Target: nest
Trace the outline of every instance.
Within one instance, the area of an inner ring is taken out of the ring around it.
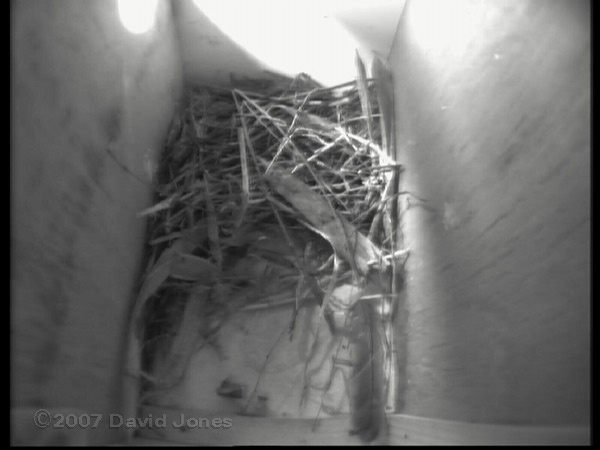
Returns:
[[[289,333],[293,333],[296,312],[306,303],[318,304],[332,331],[343,326],[331,320],[331,312],[354,310],[358,303],[392,307],[400,278],[396,262],[402,255],[396,235],[396,204],[400,166],[389,157],[374,80],[365,79],[364,74],[358,80],[325,89],[303,74],[293,79],[245,80],[232,89],[188,85],[184,103],[173,119],[154,180],[156,192],[154,205],[138,215],[147,218],[146,267],[138,297],[134,330],[141,347],[141,367],[146,389],[177,382],[191,354],[200,346],[212,342],[223,322],[235,311],[266,308],[286,301],[294,304]],[[354,298],[352,304],[340,302],[331,293],[343,283],[361,287],[374,282],[379,291]],[[384,314],[383,326],[392,319]]]

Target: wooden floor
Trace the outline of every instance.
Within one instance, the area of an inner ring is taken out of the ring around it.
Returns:
[[[340,343],[340,338],[333,338],[324,321],[318,319],[318,307],[300,308],[292,340],[288,333],[292,311],[293,302],[286,306],[265,310],[238,313],[225,323],[215,344],[202,347],[190,360],[183,380],[172,388],[155,391],[143,400],[147,404],[186,409],[235,413],[245,409],[247,413],[275,417],[304,418],[326,417],[331,414],[348,413],[349,407],[342,372],[332,377],[332,358]],[[245,390],[243,398],[236,399],[219,396],[217,391],[225,379],[240,384]],[[263,399],[262,405],[253,405],[259,398]],[[315,338],[318,342],[313,349]]]
[[[141,409],[141,417],[164,417],[166,426],[159,428],[143,428],[139,430],[137,439],[157,439],[149,442],[157,445],[162,440],[192,445],[339,445],[359,445],[360,441],[356,437],[349,434],[350,420],[348,416],[341,416],[323,419],[316,422],[310,419],[295,419],[263,418],[210,413],[200,411],[182,410],[146,406]],[[386,445],[589,445],[591,438],[590,429],[585,427],[538,427],[479,424],[439,420],[400,415],[390,415],[388,419],[388,432],[386,438],[376,443]],[[212,428],[210,424],[196,427],[179,427],[182,417],[190,423],[197,419],[212,421],[219,418],[221,426]],[[221,425],[227,417],[231,420],[229,428]],[[136,445],[136,439],[131,445]]]

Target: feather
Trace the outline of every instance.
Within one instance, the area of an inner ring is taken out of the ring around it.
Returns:
[[[355,362],[351,384],[352,428],[351,434],[358,435],[363,443],[369,443],[381,436],[384,429],[385,412],[383,360],[382,333],[381,321],[376,313],[374,303],[370,301],[359,301],[351,314],[351,334],[353,338],[353,346],[355,353]]]

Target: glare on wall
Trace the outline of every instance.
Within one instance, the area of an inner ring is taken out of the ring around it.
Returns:
[[[355,74],[354,57],[357,45],[355,39],[334,19],[328,16],[322,0],[305,0],[298,2],[275,0],[194,0],[194,4],[224,33],[237,44],[272,70],[293,76],[303,72],[307,73],[317,80],[327,85],[342,82],[353,78]]]
[[[467,50],[468,44],[482,32],[481,28],[485,21],[486,14],[482,4],[475,0],[420,0],[410,3],[408,25],[410,34],[419,48],[433,56],[438,53],[448,56],[459,57],[463,56]]]
[[[150,30],[154,24],[158,0],[118,0],[118,9],[120,18],[123,25],[128,31],[134,34],[141,34]]]

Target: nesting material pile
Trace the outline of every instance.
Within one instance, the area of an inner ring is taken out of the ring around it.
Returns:
[[[191,354],[216,336],[221,324],[234,312],[291,302],[294,313],[290,319],[290,334],[295,328],[295,313],[305,304],[318,304],[333,333],[345,326],[334,314],[352,309],[360,302],[378,305],[378,311],[392,311],[398,280],[396,262],[402,254],[395,236],[397,187],[401,168],[388,156],[390,136],[383,130],[375,80],[366,80],[363,69],[356,81],[325,89],[306,76],[266,83],[247,80],[242,87],[231,89],[189,86],[182,108],[174,118],[156,176],[156,204],[139,214],[148,220],[146,268],[134,313],[134,336],[141,358],[137,363],[147,387],[167,386],[178,381]],[[362,289],[369,283],[378,287],[350,303],[339,304],[331,293],[344,283]],[[382,337],[391,319],[389,312],[381,316]]]

